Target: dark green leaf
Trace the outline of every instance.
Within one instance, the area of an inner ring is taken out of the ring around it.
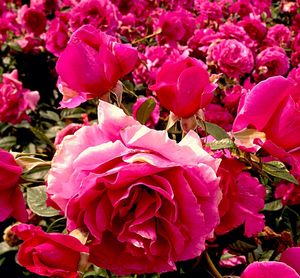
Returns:
[[[34,127],[30,127],[30,129],[35,136],[43,142],[53,147],[54,149],[54,146],[51,140],[45,135],[43,131],[38,128]]]
[[[44,112],[46,111],[40,111],[39,113],[42,118],[54,121],[55,122],[59,122],[60,120],[60,118],[58,114],[52,111],[51,111],[47,110],[49,111]]]
[[[207,144],[211,149],[212,150],[216,150],[230,148],[234,148],[235,146],[234,142],[230,139],[229,138],[225,138],[225,139],[218,140],[211,142]]]
[[[230,139],[230,137],[224,129],[219,126],[215,124],[204,121],[201,121],[200,123],[200,127],[204,130],[209,134],[213,136],[215,139],[219,140],[227,138]]]
[[[10,150],[12,146],[16,145],[16,137],[12,136],[6,136],[8,137],[1,138],[0,141],[0,148],[7,150]]]
[[[238,240],[228,246],[230,249],[236,252],[245,254],[246,253],[250,252],[256,249],[257,247],[257,245],[253,242],[247,242],[242,240]]]
[[[59,211],[56,210],[51,207],[47,207],[46,203],[47,197],[46,190],[46,186],[42,185],[44,186],[40,186],[27,188],[27,202],[30,209],[36,214],[43,217],[51,217],[59,215]]]
[[[141,124],[145,124],[153,111],[155,109],[156,103],[152,98],[148,98],[138,109],[137,112],[137,119]]]
[[[263,171],[274,177],[280,178],[280,179],[288,181],[298,185],[299,184],[298,182],[292,174],[290,174],[283,163],[278,161],[270,161],[272,162],[263,163],[262,168]]]

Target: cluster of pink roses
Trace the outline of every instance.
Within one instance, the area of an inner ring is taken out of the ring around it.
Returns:
[[[32,272],[49,277],[78,277],[91,263],[119,275],[138,274],[173,271],[177,269],[176,263],[202,256],[210,243],[241,227],[244,238],[256,237],[266,226],[264,210],[267,197],[291,206],[300,205],[300,188],[295,184],[300,182],[300,66],[300,36],[296,34],[300,28],[300,2],[281,1],[278,10],[289,18],[289,25],[270,23],[273,9],[272,1],[238,0],[198,1],[49,0],[35,1],[23,6],[17,0],[0,3],[0,44],[18,43],[24,52],[37,53],[47,51],[56,57],[57,87],[62,95],[61,108],[75,108],[90,100],[98,100],[97,123],[89,124],[86,116],[84,124],[72,123],[58,133],[54,142],[55,152],[46,181],[47,203],[58,210],[67,219],[66,234],[47,233],[27,219],[26,203],[23,197],[27,184],[20,189],[22,169],[9,152],[0,149],[0,222],[12,217],[24,223],[15,226],[10,230],[23,240],[18,253],[18,262]],[[0,86],[0,122],[16,124],[24,120],[31,121],[26,111],[35,109],[40,96],[38,92],[24,89],[15,69],[11,74],[3,74]],[[279,262],[257,262],[248,266],[241,277],[264,277],[271,269],[283,277],[300,277],[299,269],[292,256],[300,257],[298,246],[283,251]],[[280,163],[282,176],[263,175],[268,162]],[[125,92],[142,94],[126,107],[121,95]],[[168,132],[171,126],[176,130],[170,140]],[[266,176],[273,182],[271,191],[269,182],[263,181]],[[132,86],[132,90],[125,85],[125,81]],[[178,132],[182,138],[176,142]],[[143,124],[140,118],[147,115]]]

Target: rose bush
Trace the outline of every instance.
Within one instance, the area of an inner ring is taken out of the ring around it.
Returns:
[[[101,102],[99,106],[99,124],[79,129],[74,135],[65,137],[56,154],[48,178],[47,191],[52,201],[56,203],[67,216],[69,230],[81,227],[90,232],[91,238],[89,245],[91,262],[108,269],[119,275],[134,273],[163,272],[176,269],[175,262],[199,256],[205,247],[204,241],[211,236],[214,228],[219,222],[218,209],[217,207],[221,197],[216,172],[219,162],[202,149],[199,139],[194,132],[190,132],[179,144],[168,138],[166,132],[151,130],[135,121],[132,117],[126,116],[123,111],[108,103]]]

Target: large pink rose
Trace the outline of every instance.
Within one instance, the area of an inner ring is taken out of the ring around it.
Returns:
[[[0,84],[0,122],[6,122],[14,124],[20,123],[23,120],[28,120],[30,119],[26,113],[28,109],[34,110],[40,97],[38,91],[32,91],[23,88],[22,83],[18,79],[18,74],[17,70],[15,70],[9,74],[3,74],[3,80]]]
[[[130,45],[117,43],[114,38],[98,30],[91,25],[85,25],[80,28],[72,35],[66,48],[61,54],[56,65],[56,69],[59,75],[58,88],[64,96],[60,106],[70,108],[75,107],[88,99],[99,97],[107,93],[116,86],[118,80],[133,69],[136,63],[138,58],[136,49],[132,48]]]
[[[0,221],[3,221],[7,218],[11,216],[18,220],[23,222],[27,220],[27,215],[25,203],[23,196],[18,184],[22,173],[22,169],[15,161],[13,156],[8,152],[4,150],[0,149]]]
[[[88,247],[81,244],[79,240],[72,236],[58,233],[45,233],[40,227],[36,227],[32,225],[20,224],[12,227],[12,232],[16,233],[18,237],[25,241],[20,246],[17,258],[19,263],[30,271],[40,275],[61,278],[79,278],[80,276],[78,271],[81,255],[81,253],[88,253]]]
[[[202,62],[193,58],[188,57],[184,59],[176,62],[167,62],[162,66],[157,75],[155,84],[149,87],[151,90],[155,91],[160,102],[160,104],[171,111],[179,117],[187,118],[195,114],[201,108],[203,108],[209,104],[213,97],[213,92],[216,87],[214,84],[210,83],[209,75]]]
[[[258,212],[264,207],[264,201],[266,193],[266,189],[257,179],[253,177],[247,172],[241,171],[245,168],[244,164],[233,158],[224,158],[218,170],[218,174],[221,178],[220,185],[223,195],[222,201],[219,206],[220,219],[220,223],[215,230],[216,234],[223,234],[245,223],[245,235],[250,236],[254,235],[261,231],[264,227],[264,215]]]
[[[214,62],[220,69],[224,73],[230,77],[237,78],[241,77],[248,73],[250,73],[254,66],[254,61],[253,56],[251,50],[242,43],[234,39],[226,39],[228,40],[223,40],[219,43],[215,44],[212,44],[208,51],[208,55],[207,60],[208,63]]]
[[[91,238],[90,247],[90,260],[97,265],[110,270],[119,275],[134,273],[164,272],[176,269],[175,262],[190,259],[200,255],[205,248],[205,240],[211,236],[214,228],[219,223],[218,204],[221,196],[216,175],[218,162],[203,150],[198,135],[191,130],[179,144],[168,138],[167,132],[153,130],[141,125],[131,117],[125,115],[122,110],[106,102],[99,102],[99,125],[82,127],[73,135],[65,137],[54,158],[49,174],[47,191],[51,199],[65,212],[70,230],[80,227],[89,231]]]

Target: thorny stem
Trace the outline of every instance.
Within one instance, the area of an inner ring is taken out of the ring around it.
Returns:
[[[205,251],[204,254],[209,267],[212,272],[212,274],[213,274],[215,278],[222,278],[222,276],[217,269],[211,259],[207,251]]]

